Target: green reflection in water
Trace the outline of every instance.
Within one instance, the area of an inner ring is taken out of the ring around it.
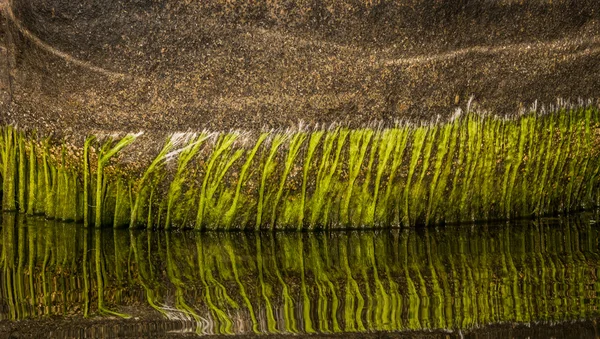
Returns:
[[[557,322],[598,316],[598,276],[600,265],[599,247],[600,233],[595,224],[600,215],[589,213],[566,219],[550,219],[504,224],[404,230],[334,233],[270,233],[264,234],[173,232],[155,232],[144,230],[94,230],[76,225],[3,214],[0,265],[0,319],[38,318],[49,315],[99,315],[178,319],[188,324],[189,330],[204,333],[323,333],[436,329],[470,329],[493,323]]]

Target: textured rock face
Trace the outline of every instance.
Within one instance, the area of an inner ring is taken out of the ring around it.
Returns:
[[[465,106],[471,95],[485,109],[501,115],[511,114],[536,100],[552,104],[556,98],[600,98],[600,3],[595,0],[566,1],[534,0],[515,1],[465,0],[449,1],[417,0],[388,1],[346,0],[307,1],[275,0],[207,0],[13,0],[5,2],[2,36],[4,46],[0,60],[0,85],[5,121],[50,132],[75,134],[97,130],[128,130],[247,129],[288,127],[302,121],[309,124],[341,122],[355,127],[374,121],[391,122],[404,119],[429,119],[449,117],[457,106]]]

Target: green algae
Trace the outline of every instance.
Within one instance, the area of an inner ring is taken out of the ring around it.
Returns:
[[[295,162],[295,160],[300,150],[300,149],[307,137],[306,133],[299,132],[293,135],[289,144],[289,148],[287,156],[284,165],[284,170],[281,176],[280,182],[276,197],[272,206],[272,213],[270,225],[271,229],[275,229],[277,215],[278,209],[277,211],[278,206],[283,194],[284,186],[289,175]]]
[[[179,151],[180,153],[176,172],[170,184],[167,196],[167,209],[164,227],[166,229],[170,229],[173,223],[182,223],[184,210],[183,211],[180,204],[175,204],[180,198],[186,179],[187,168],[189,164],[199,151],[204,141],[210,136],[206,134],[201,134],[201,135],[193,137],[191,142]]]
[[[219,135],[213,151],[209,159],[206,167],[199,194],[199,198],[195,228],[197,229],[201,229],[205,226],[204,222],[206,215],[211,211],[206,211],[213,202],[212,199],[214,194],[221,183],[217,178],[222,177],[226,171],[223,171],[223,164],[228,169],[232,163],[228,157],[230,153],[233,144],[238,137],[238,135],[234,133],[232,134],[227,134]],[[241,152],[235,152],[233,161],[237,160],[241,155]]]
[[[279,148],[284,142],[287,136],[285,135],[273,135],[271,142],[271,146],[262,172],[260,184],[258,192],[258,197],[256,217],[255,228],[258,229],[262,224],[262,219],[263,211],[265,208],[265,197],[267,186],[267,180],[272,173],[274,172],[276,164],[275,159]]]
[[[108,180],[104,175],[104,169],[112,157],[116,155],[122,149],[130,144],[136,139],[137,135],[128,135],[116,142],[116,146],[112,146],[113,142],[112,140],[106,141],[101,147],[98,156],[96,175],[96,188],[95,203],[96,201],[95,210],[95,220],[94,224],[96,228],[100,228],[103,223],[103,213],[105,205],[104,194],[107,190]]]
[[[146,223],[146,221],[140,218],[142,209],[146,209],[148,212],[147,216],[150,221],[152,217],[152,211],[153,197],[156,185],[154,183],[161,178],[157,173],[160,173],[162,168],[164,165],[168,154],[174,146],[169,138],[159,153],[145,170],[142,175],[138,180],[132,180],[134,189],[130,192],[133,196],[129,222],[129,226],[132,228],[142,226],[153,225],[153,223]]]
[[[2,134],[2,145],[1,149],[2,167],[2,177],[3,181],[2,190],[3,194],[2,199],[3,211],[13,211],[17,210],[17,202],[15,198],[16,191],[17,189],[15,181],[16,181],[18,163],[17,158],[18,145],[15,145],[16,134],[12,127],[6,127]]]
[[[234,197],[231,206],[224,215],[224,221],[225,229],[228,230],[232,227],[235,216],[239,212],[238,208],[240,200],[242,196],[241,191],[242,187],[246,182],[247,174],[257,153],[263,142],[267,139],[268,135],[267,133],[262,133],[259,137],[256,143],[252,149],[247,152],[247,156],[246,161],[241,169],[238,180],[236,185]],[[242,225],[242,228],[245,228],[245,225]]]
[[[401,125],[391,128],[368,128],[352,130],[340,127],[324,131],[274,131],[254,136],[237,132],[170,136],[153,160],[136,174],[121,170],[118,154],[131,144],[135,147],[136,134],[102,141],[92,136],[84,141],[82,159],[63,144],[9,127],[3,129],[1,141],[3,210],[12,210],[96,226],[216,229],[289,229],[401,227],[458,222],[543,216],[597,206],[599,200],[600,152],[600,115],[596,107],[561,109],[548,114],[532,113],[513,119],[503,119],[469,113],[445,123],[418,126]]]

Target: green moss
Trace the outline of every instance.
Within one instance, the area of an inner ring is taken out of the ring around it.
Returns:
[[[15,140],[18,133],[10,126],[5,128],[3,132],[1,152],[2,164],[3,193],[2,200],[2,207],[4,211],[14,211],[18,209],[16,196],[17,184],[16,186],[18,164],[17,153],[18,146]]]
[[[210,206],[212,197],[220,183],[214,179],[220,177],[219,170],[220,166],[228,160],[229,160],[227,156],[231,150],[231,147],[238,137],[238,134],[224,134],[219,136],[204,172],[204,176],[200,190],[195,229],[202,229],[204,226],[204,220],[207,208]],[[242,155],[237,151],[234,155],[238,158]],[[213,173],[215,170],[217,173]]]
[[[65,145],[44,138],[40,146],[35,139],[11,127],[4,128],[1,139],[3,208],[65,220],[83,220],[86,225],[110,224],[114,226],[213,229],[293,229],[383,227],[541,216],[597,206],[599,199],[600,156],[598,135],[600,116],[596,108],[579,108],[547,114],[532,113],[513,120],[467,114],[448,123],[414,127],[409,125],[383,129],[356,129],[338,128],[326,131],[270,132],[253,136],[236,133],[202,134],[196,136],[169,138],[153,161],[137,177],[122,170],[117,160],[110,164],[111,171],[105,171],[111,159],[137,138],[133,135],[99,144],[93,136],[85,140],[82,159],[75,159]],[[167,163],[176,160],[176,166],[166,167]]]
[[[364,161],[365,155],[373,134],[372,130],[367,129],[365,130],[361,130],[351,131],[349,135],[349,144],[347,157],[348,161],[347,165],[348,167],[348,182],[342,200],[342,206],[340,212],[340,222],[345,225],[349,226],[352,225],[351,218],[351,209],[350,209],[355,183],[360,173],[361,167]]]
[[[26,212],[28,215],[32,215],[36,214],[39,209],[37,200],[38,182],[38,174],[37,176],[38,168],[37,163],[36,148],[35,144],[32,140],[28,143],[29,151],[29,159],[28,165],[29,175],[27,185],[28,192],[27,199],[27,208]]]
[[[255,228],[257,231],[262,224],[262,219],[264,211],[266,207],[265,201],[266,199],[265,195],[269,193],[268,190],[269,183],[267,181],[274,171],[276,166],[276,156],[278,152],[279,147],[283,144],[287,136],[285,135],[273,135],[271,142],[271,146],[265,163],[263,169],[259,188],[256,217]]]
[[[316,174],[315,190],[311,198],[309,229],[313,229],[318,225],[329,226],[327,222],[330,216],[328,207],[331,205],[331,194],[330,189],[334,187],[333,182],[337,167],[340,161],[340,157],[348,132],[346,129],[337,129],[330,133],[326,133],[322,148],[322,155],[318,170]]]
[[[284,191],[284,186],[292,168],[294,165],[297,156],[304,142],[307,138],[306,133],[299,132],[293,135],[289,144],[289,147],[286,159],[284,163],[284,168],[283,173],[281,176],[278,191],[273,203],[272,204],[272,212],[270,225],[271,229],[275,229],[278,213],[278,207]]]
[[[164,229],[170,229],[174,221],[179,224],[182,222],[182,214],[181,205],[176,203],[180,198],[186,178],[188,165],[197,154],[199,152],[200,148],[209,136],[210,135],[202,134],[191,139],[191,140],[180,152],[176,171],[172,180],[169,186],[169,190],[167,196],[167,208]]]
[[[236,213],[240,213],[238,208],[242,197],[241,191],[243,186],[247,180],[248,173],[251,167],[256,154],[263,143],[268,137],[268,133],[262,133],[257,140],[253,148],[247,152],[247,157],[245,162],[241,169],[235,189],[235,194],[231,206],[224,215],[224,221],[225,229],[229,230],[232,226]],[[241,227],[245,228],[245,224]]]
[[[95,220],[94,224],[96,228],[102,227],[103,210],[105,199],[104,201],[104,196],[109,179],[105,178],[104,173],[104,169],[112,157],[125,147],[132,143],[136,139],[137,135],[128,135],[118,141],[114,147],[112,147],[112,140],[109,140],[103,144],[98,155],[98,160],[97,165],[96,176],[95,213]]]
[[[404,204],[402,224],[407,225],[415,224],[416,220],[411,221],[411,217],[417,214],[409,212],[414,208],[410,205],[414,205],[413,194],[411,194],[415,189],[412,185],[413,181],[413,177],[416,171],[418,163],[421,158],[421,154],[428,130],[428,128],[420,127],[414,133],[412,140],[412,145],[411,156],[407,176],[406,182],[404,186]]]
[[[147,209],[147,217],[150,221],[152,217],[153,196],[156,186],[156,181],[160,179],[160,173],[165,163],[168,154],[174,146],[170,139],[167,141],[159,153],[143,173],[140,179],[134,181],[132,185],[134,189],[132,193],[134,202],[131,208],[130,223],[130,227],[137,227],[141,225],[144,227],[148,225],[154,226],[154,223],[147,223],[145,219],[141,219],[142,211]]]
[[[311,166],[312,160],[315,154],[318,145],[320,141],[325,133],[321,131],[316,132],[312,133],[309,142],[304,159],[303,168],[303,174],[300,205],[299,210],[297,229],[299,230],[304,227],[304,221],[306,206],[308,180],[309,182],[308,174]]]
[[[18,202],[19,212],[25,213],[27,209],[26,199],[27,195],[27,166],[28,168],[27,155],[25,149],[25,142],[23,134],[20,133],[15,136],[17,141],[19,158],[18,159],[18,186],[17,190],[18,194]]]

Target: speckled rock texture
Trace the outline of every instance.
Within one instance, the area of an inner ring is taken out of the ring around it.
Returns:
[[[399,120],[432,120],[449,118],[457,107],[465,107],[472,96],[480,108],[498,115],[512,115],[537,100],[550,105],[558,99],[600,99],[600,1],[592,0],[190,0],[0,0],[3,13],[0,36],[0,101],[2,122],[50,133],[70,135],[100,131],[164,131],[286,128],[302,122],[309,125],[339,123],[355,127],[375,122],[392,123]]]

